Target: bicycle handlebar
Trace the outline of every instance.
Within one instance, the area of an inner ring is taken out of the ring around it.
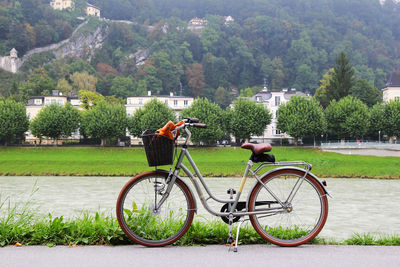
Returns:
[[[207,128],[207,125],[202,123],[190,123],[187,125],[199,128]]]
[[[185,122],[190,123],[199,123],[199,119],[197,118],[186,117],[184,118],[183,118]]]

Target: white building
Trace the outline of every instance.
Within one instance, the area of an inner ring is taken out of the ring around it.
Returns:
[[[182,109],[189,107],[193,103],[194,99],[193,97],[181,96],[174,96],[172,92],[168,95],[152,96],[150,91],[148,91],[148,96],[137,96],[127,97],[126,111],[128,116],[133,115],[137,109],[142,107],[148,102],[154,98],[158,99],[157,100],[166,104],[176,113],[177,117],[179,116]]]
[[[51,104],[57,104],[63,106],[68,102],[77,109],[82,110],[80,106],[81,102],[78,98],[78,96],[64,96],[56,90],[52,90],[52,95],[39,96],[35,96],[31,97],[26,105],[26,113],[29,119],[30,120],[34,119],[45,106]],[[29,130],[26,134],[26,141],[32,143],[39,139],[32,135]],[[70,137],[73,139],[80,139],[79,131],[77,129],[74,134]],[[46,141],[41,143],[46,144]]]
[[[224,16],[225,23],[223,24],[227,25],[234,22],[234,20],[232,16]]]
[[[197,18],[193,18],[189,21],[189,25],[207,25],[207,20],[198,18],[196,17]]]
[[[383,92],[382,98],[383,96],[383,102],[387,103],[388,102],[392,100],[399,100],[400,102],[400,77],[399,75],[400,73],[396,71],[393,71],[386,84],[386,87],[382,89],[382,94]]]
[[[180,115],[180,113],[183,109],[192,105],[194,98],[185,96],[174,96],[172,92],[168,95],[152,96],[150,91],[148,91],[148,96],[137,96],[127,97],[126,112],[128,116],[132,116],[136,111],[137,109],[142,108],[148,102],[155,98],[159,101],[164,103],[176,113],[177,119]],[[141,138],[136,138],[131,135],[131,144],[141,144]],[[129,135],[129,133],[126,134]]]
[[[73,8],[74,2],[71,0],[53,0],[50,2],[50,6],[54,9],[57,10],[61,10],[71,8]]]
[[[87,2],[86,9],[86,15],[93,16],[101,17],[100,16],[100,12],[101,12],[100,8],[88,3]]]
[[[249,99],[258,103],[262,103],[271,113],[272,117],[271,124],[269,124],[264,132],[263,136],[255,136],[251,137],[251,140],[261,143],[262,142],[267,142],[274,143],[278,142],[280,143],[282,139],[287,139],[291,141],[293,138],[287,134],[280,131],[277,127],[277,112],[279,105],[288,101],[289,101],[292,96],[296,95],[300,95],[305,96],[304,92],[299,92],[294,89],[289,90],[287,89],[282,89],[282,91],[272,92],[274,91],[268,91],[267,87],[264,87],[262,91],[257,93]]]

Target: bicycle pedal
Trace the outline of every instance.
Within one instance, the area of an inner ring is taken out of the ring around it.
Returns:
[[[236,244],[236,240],[235,240],[231,243],[226,243],[225,246],[232,247],[234,247]]]

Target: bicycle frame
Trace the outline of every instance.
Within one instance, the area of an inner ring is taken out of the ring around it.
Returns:
[[[188,141],[191,135],[190,131],[186,128],[184,128],[188,136],[184,145],[183,146],[173,172],[170,172],[167,190],[155,208],[159,209],[168,196],[177,177],[183,179],[178,175],[181,169],[185,172],[192,182],[194,186],[202,204],[207,211],[213,215],[223,217],[231,215],[236,216],[241,216],[261,214],[276,214],[285,211],[288,207],[307,175],[311,169],[311,165],[301,161],[269,163],[264,163],[259,166],[253,171],[250,169],[253,167],[253,163],[250,159],[247,163],[241,183],[236,195],[235,199],[221,199],[217,197],[212,193],[192,158],[187,148]],[[261,180],[264,173],[260,176],[256,175],[260,170],[266,167],[283,166],[293,166],[295,165],[304,165],[306,170],[304,176],[298,179],[287,199],[283,201],[278,198]],[[235,211],[247,179],[249,177],[249,173],[256,178],[257,182],[262,184],[262,185],[281,206],[277,208],[268,208],[261,211],[253,211],[251,212],[247,211],[248,200],[246,203],[246,211]],[[210,198],[218,202],[226,204],[227,203],[232,203],[231,212],[219,212],[212,209],[207,202]],[[183,159],[186,157],[205,190],[209,197],[206,198],[194,174],[183,164]]]

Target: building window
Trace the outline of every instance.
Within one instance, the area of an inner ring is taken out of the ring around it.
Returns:
[[[165,102],[166,105],[168,105],[168,99],[166,99]]]
[[[257,102],[261,102],[262,99],[261,96],[257,96],[256,99]]]
[[[281,131],[278,129],[276,129],[275,132],[276,135],[281,135]]]
[[[132,104],[130,97],[129,99],[128,97],[127,104]]]
[[[178,106],[178,100],[174,100],[174,102],[173,100],[174,106]]]
[[[280,104],[280,96],[275,96],[275,106],[279,106]]]
[[[396,100],[394,101],[400,101],[400,96],[396,96],[394,99]]]
[[[188,105],[188,100],[184,100],[184,106],[187,107]]]
[[[64,104],[64,101],[62,99],[58,99],[60,100],[57,100],[57,104],[61,106],[65,105]]]
[[[40,99],[35,99],[34,102],[35,105],[41,105],[42,104],[42,100]]]
[[[138,101],[139,105],[143,105],[143,99],[139,99]]]
[[[45,99],[45,104],[47,105],[51,103],[50,99]]]

